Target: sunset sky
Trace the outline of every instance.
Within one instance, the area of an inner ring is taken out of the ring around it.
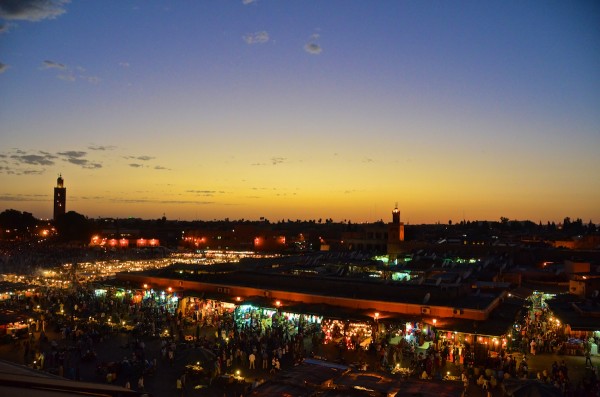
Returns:
[[[529,219],[535,222],[560,221],[567,216],[600,223],[600,3],[596,1],[472,1],[264,0],[166,1],[0,0],[0,210],[17,209],[41,218],[52,217],[52,193],[60,173],[67,189],[67,209],[91,217],[126,217],[182,219],[325,219],[361,221],[388,220],[397,201],[404,222],[413,224],[469,220]]]

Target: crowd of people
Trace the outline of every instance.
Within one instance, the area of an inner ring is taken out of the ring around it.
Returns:
[[[207,387],[224,378],[235,378],[236,371],[241,369],[260,376],[266,374],[273,375],[306,357],[322,354],[324,337],[318,327],[306,327],[296,322],[292,328],[279,312],[272,313],[268,321],[240,321],[235,312],[203,299],[197,302],[204,309],[183,313],[181,302],[172,294],[148,290],[123,292],[110,287],[99,291],[88,285],[66,289],[46,288],[25,298],[4,300],[0,305],[32,316],[27,323],[26,338],[15,340],[15,348],[22,350],[24,364],[72,379],[81,379],[81,364],[93,361],[96,365],[96,380],[142,390],[146,388],[146,381],[161,366],[173,367],[178,358],[188,359],[195,348],[207,353],[202,359],[202,366],[194,366],[190,359],[180,368],[175,387],[184,391],[190,379],[205,382]],[[544,348],[560,337],[547,310],[534,308],[524,316],[515,350],[504,350],[477,363],[467,360],[458,360],[459,356],[471,357],[470,345],[464,346],[460,355],[447,343],[430,343],[427,350],[420,349],[413,343],[390,344],[385,338],[374,338],[369,348],[365,350],[355,344],[357,357],[372,364],[370,369],[388,371],[408,360],[416,375],[424,379],[444,378],[449,368],[458,369],[465,374],[466,384],[492,390],[508,378],[523,379],[536,378],[561,390],[565,396],[586,396],[598,391],[597,377],[592,364],[588,375],[574,386],[565,360],[557,360],[552,367],[532,372],[527,361],[535,355],[556,354],[556,350]],[[122,359],[109,362],[98,362],[96,348],[103,340],[115,340],[115,335],[127,335],[119,347],[123,352]],[[146,345],[149,340],[160,341],[160,349],[150,352]],[[336,346],[338,358],[342,357],[347,346]],[[248,388],[255,387],[261,382],[258,378]],[[593,363],[588,356],[586,365]]]

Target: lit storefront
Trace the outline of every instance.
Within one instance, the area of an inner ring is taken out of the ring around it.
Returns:
[[[324,319],[321,324],[322,331],[324,335],[324,343],[327,344],[331,343],[342,344],[350,350],[356,349],[359,345],[362,349],[367,350],[372,341],[373,333],[373,323],[364,321],[356,321],[332,319]]]
[[[555,347],[556,351],[562,354],[584,356],[588,350],[591,355],[598,355],[598,341],[600,341],[600,310],[588,301],[580,299],[572,295],[566,294],[544,296],[543,300],[546,310],[544,314],[552,320],[547,322],[556,334],[560,342]]]
[[[258,302],[246,302],[236,307],[234,317],[238,326],[244,326],[251,329],[279,326],[283,328],[284,332],[291,336],[301,333],[306,334],[318,329],[323,320],[321,315],[301,313],[289,309],[280,301],[275,301],[272,306]]]

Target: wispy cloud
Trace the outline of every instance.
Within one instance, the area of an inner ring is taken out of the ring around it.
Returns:
[[[86,69],[80,66],[76,66],[75,68],[71,68],[65,64],[58,62],[50,60],[46,60],[42,62],[41,70],[56,69],[59,73],[55,76],[62,80],[70,82],[74,82],[79,79],[87,82],[91,84],[98,84],[101,80],[99,77],[91,75],[86,74]]]
[[[140,156],[126,156],[123,158],[128,159],[132,159],[142,161],[149,161],[154,159],[155,157],[144,155]]]
[[[287,158],[281,157],[272,157],[270,160],[271,165],[276,165],[281,164],[287,161]],[[269,164],[265,162],[256,162],[249,165],[254,166],[266,166]]]
[[[7,165],[0,167],[0,173],[15,175],[22,175],[41,174],[45,172],[47,167],[54,166],[58,159],[86,169],[95,169],[102,168],[102,164],[91,160],[87,159],[87,152],[83,151],[66,151],[55,153],[51,153],[43,151],[32,152],[14,148],[7,152],[0,153],[0,162]]]
[[[64,158],[61,159],[67,162],[81,167],[87,169],[93,169],[102,168],[102,164],[90,161],[83,157],[87,156],[87,152],[81,151],[67,151],[63,152],[56,153]]]
[[[69,0],[2,0],[0,3],[0,17],[9,20],[16,20],[39,21],[45,19],[52,19],[66,12],[64,6],[71,1]]]
[[[84,80],[92,84],[98,84],[101,80],[99,77],[95,76],[86,76],[80,75],[79,77]]]
[[[184,200],[157,200],[141,198],[139,199],[132,199],[114,198],[109,201],[130,204],[143,203],[147,203],[170,204],[189,204],[206,205],[215,204],[215,201],[206,201]]]
[[[59,74],[57,77],[60,79],[65,81],[74,82],[76,79],[75,75],[74,75],[70,73],[67,73],[63,74]]]
[[[130,63],[128,62],[119,62],[119,66],[120,66],[124,68],[128,68],[130,67]]]
[[[311,54],[316,55],[321,54],[322,50],[321,46],[317,43],[318,38],[319,39],[320,35],[316,33],[312,34],[308,42],[305,44],[304,49],[307,52]]]
[[[200,196],[211,197],[217,194],[222,194],[226,193],[224,191],[206,190],[187,190],[186,193],[191,193]]]
[[[267,43],[270,39],[269,35],[267,31],[258,31],[260,32],[248,33],[242,37],[247,44],[253,45],[251,44],[260,44]]]
[[[42,64],[42,69],[46,69],[53,68],[61,70],[65,70],[66,69],[66,65],[54,61],[48,60],[44,60]]]
[[[364,189],[346,189],[348,190],[339,191],[344,194],[348,194],[363,193],[367,191]]]
[[[46,201],[49,199],[45,196],[41,195],[17,195],[3,194],[5,195],[0,195],[0,201],[11,201],[15,202],[30,201]]]
[[[116,149],[116,146],[110,145],[91,145],[87,147],[89,150],[100,151],[107,151]]]
[[[84,159],[68,158],[64,160],[72,164],[80,166],[83,168],[89,169],[93,169],[102,168],[102,165],[99,163],[95,163],[88,161],[90,160]]]
[[[80,158],[85,157],[87,153],[83,151],[66,151],[64,152],[59,152],[56,154],[63,156],[75,158]]]
[[[0,34],[5,33],[7,33],[10,29],[11,25],[9,24],[0,23]]]
[[[9,65],[2,63],[0,63],[0,74],[4,73],[7,69],[8,71]]]
[[[129,160],[136,160],[128,164],[129,167],[136,168],[151,168],[155,170],[170,170],[169,168],[162,166],[158,165],[152,166],[142,162],[148,162],[155,159],[155,157],[147,155],[131,156],[123,156],[124,159]]]
[[[273,157],[271,158],[271,162],[273,165],[277,165],[285,162],[287,159],[283,157]]]
[[[242,0],[243,5],[248,5],[256,2],[258,0]]]
[[[25,154],[24,154],[14,154],[9,157],[14,160],[18,163],[32,165],[39,165],[46,166],[55,165],[53,159],[56,159],[56,156],[50,155]]]
[[[306,45],[305,43],[304,50],[307,52],[311,54],[316,55],[320,54],[322,52],[322,48],[318,44],[314,43],[307,43]]]

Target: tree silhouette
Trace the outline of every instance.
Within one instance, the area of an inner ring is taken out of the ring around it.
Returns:
[[[25,212],[21,212],[13,209],[9,209],[0,213],[0,227],[3,229],[10,229],[15,230],[20,233],[25,233],[28,229],[30,230],[36,225],[37,221],[31,213]]]
[[[33,217],[31,213],[18,211],[13,209],[10,209],[0,213],[0,239],[12,240],[19,239],[27,239],[31,238],[35,231],[35,227],[38,221]]]
[[[55,226],[57,230],[59,240],[65,242],[89,242],[91,237],[92,224],[85,216],[73,211],[69,211],[57,220]]]

